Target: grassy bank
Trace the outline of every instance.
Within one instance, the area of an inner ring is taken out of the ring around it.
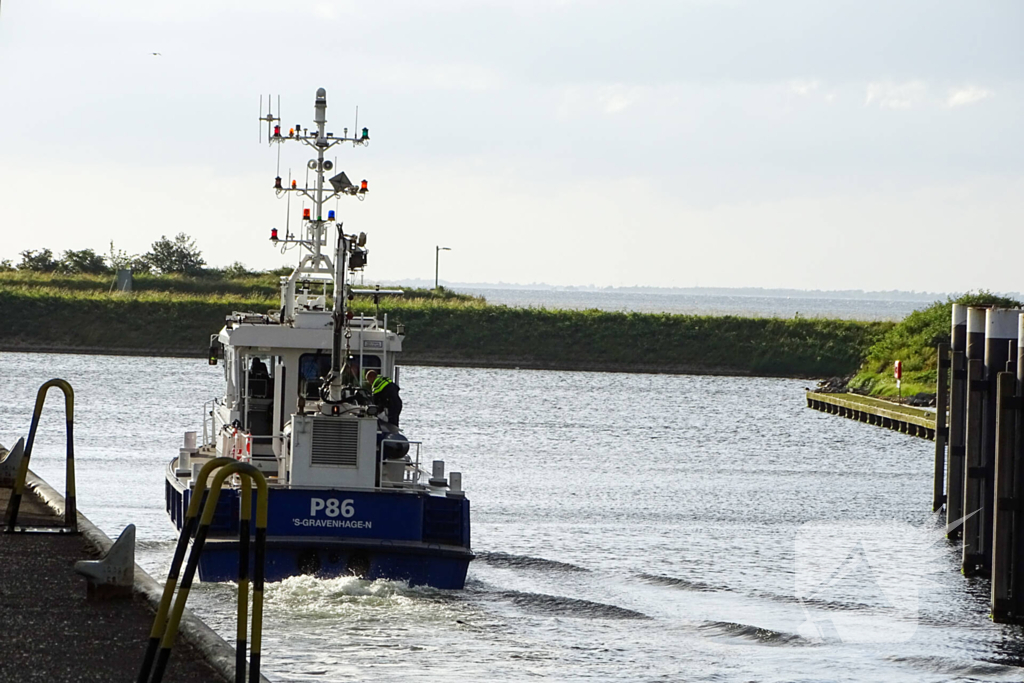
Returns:
[[[655,372],[682,372],[810,377],[849,374],[859,366],[865,350],[893,326],[889,323],[810,319],[776,319],[624,313],[597,311],[558,311],[489,306],[482,299],[425,297],[383,300],[381,308],[392,322],[406,324],[405,360],[422,363]],[[46,282],[0,280],[0,346],[7,349],[80,350],[202,356],[209,337],[223,325],[225,314],[239,310],[264,312],[278,307],[277,293],[251,286],[245,294],[219,291],[197,292],[137,288],[132,294],[112,294],[100,287],[86,287],[81,277],[75,279],[76,287],[64,287],[56,277]],[[355,312],[371,312],[372,304],[365,298],[354,301]]]
[[[1021,301],[982,292],[967,294],[941,302],[937,302],[926,308],[914,312],[883,334],[867,351],[864,363],[849,384],[849,388],[877,396],[897,396],[897,389],[893,372],[894,360],[901,360],[903,365],[902,392],[904,396],[920,393],[934,393],[936,389],[937,371],[937,343],[950,341],[952,305],[956,303],[972,306],[989,305],[1011,308],[1020,307]]]
[[[133,275],[133,291],[137,294],[164,293],[168,294],[228,298],[244,301],[279,299],[279,275],[267,273],[255,274],[229,278],[217,275],[191,276],[176,274],[157,275],[145,273]],[[44,273],[31,271],[0,272],[0,290],[6,289],[30,292],[34,291],[111,293],[115,279],[113,275]],[[456,293],[444,288],[434,290],[403,287],[405,300],[438,299],[449,301],[483,301],[478,297]]]

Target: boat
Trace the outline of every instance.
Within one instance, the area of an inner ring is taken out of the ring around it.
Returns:
[[[379,306],[381,296],[403,294],[402,290],[357,287],[349,281],[367,265],[366,233],[348,234],[327,202],[368,196],[367,180],[355,186],[343,171],[329,177],[335,166],[325,153],[341,145],[367,146],[369,128],[336,136],[326,128],[326,90],[316,91],[313,129],[297,125],[284,134],[279,113],[261,115],[261,133],[272,146],[299,145],[313,149],[306,184],[275,177],[276,195],[306,201],[300,228],[271,229],[270,242],[283,251],[298,250],[298,266],[280,281],[280,308],[269,312],[232,312],[219,332],[211,336],[209,364],[224,364],[225,393],[205,404],[201,444],[195,432],[186,433],[182,449],[166,466],[166,512],[180,532],[200,468],[213,457],[229,457],[252,464],[267,477],[269,493],[265,577],[272,581],[299,575],[344,576],[393,580],[445,589],[462,589],[473,554],[470,542],[470,506],[458,472],[445,473],[445,461],[421,462],[422,443],[408,438],[398,425],[401,405],[397,396],[404,326],[391,330]],[[235,475],[225,482],[199,563],[201,581],[232,581],[238,578],[240,483]],[[374,297],[373,315],[355,315],[350,304],[356,296]]]

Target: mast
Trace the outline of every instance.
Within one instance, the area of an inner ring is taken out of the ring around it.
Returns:
[[[279,175],[275,180],[275,189],[278,197],[292,192],[311,200],[314,213],[305,208],[303,218],[304,227],[297,238],[287,232],[282,240],[276,228],[271,231],[271,241],[285,250],[291,245],[300,246],[302,255],[298,265],[290,275],[281,279],[281,325],[294,324],[295,312],[295,284],[301,278],[333,282],[333,329],[331,370],[321,391],[322,397],[329,403],[340,401],[343,387],[342,374],[346,359],[341,340],[350,336],[346,307],[348,290],[347,275],[350,269],[363,267],[366,262],[365,236],[344,235],[341,223],[337,223],[337,240],[332,259],[321,248],[327,245],[329,224],[335,222],[335,212],[331,209],[324,220],[324,205],[329,201],[344,194],[363,200],[368,190],[367,181],[363,180],[359,187],[353,185],[344,172],[328,179],[332,192],[325,189],[325,173],[333,170],[333,163],[325,158],[325,153],[334,146],[345,142],[365,146],[369,144],[369,130],[365,127],[350,138],[346,127],[343,137],[336,137],[326,129],[327,90],[319,88],[316,93],[314,108],[315,131],[310,135],[308,129],[295,125],[286,136],[281,133],[280,117],[269,113],[259,120],[267,122],[267,139],[270,144],[298,141],[315,149],[317,156],[307,162],[307,168],[314,172],[315,183],[313,187],[298,187],[295,180],[285,188]]]

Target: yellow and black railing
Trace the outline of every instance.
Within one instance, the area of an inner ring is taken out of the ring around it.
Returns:
[[[246,676],[246,626],[248,605],[250,524],[252,512],[251,488],[254,482],[257,488],[255,543],[255,559],[252,584],[253,600],[249,676],[250,683],[259,683],[268,495],[266,480],[262,473],[251,465],[238,462],[231,458],[216,458],[203,466],[196,481],[158,611],[138,682],[160,683],[166,669],[202,551],[205,544],[223,482],[230,474],[239,474],[241,482],[238,596],[238,617],[236,651],[236,683],[244,683]],[[176,599],[171,608],[171,598],[187,545],[194,528],[195,536]],[[213,482],[207,490],[206,483],[210,473],[216,469]],[[201,507],[203,516],[197,518]]]
[[[162,596],[157,611],[141,670],[138,679],[138,683],[147,683],[166,625],[167,617],[190,539],[195,531],[199,516],[208,495],[207,482],[210,472],[218,467],[238,462],[231,458],[223,457],[213,459],[203,465],[198,475],[192,496],[182,523],[182,527],[172,560]]]
[[[74,391],[69,383],[62,379],[51,379],[42,385],[37,392],[36,402],[24,455],[17,472],[14,487],[7,509],[7,533],[22,531],[53,531],[67,533],[77,533],[77,517],[75,483],[73,427]],[[66,486],[64,527],[36,529],[19,528],[16,523],[21,501],[26,484],[30,459],[47,391],[53,387],[60,388],[65,395],[66,429]]]

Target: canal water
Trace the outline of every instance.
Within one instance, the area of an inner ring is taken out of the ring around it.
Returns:
[[[1022,632],[988,620],[987,583],[960,576],[955,551],[942,540],[941,520],[930,512],[932,443],[805,409],[802,380],[405,367],[402,372],[403,418],[409,437],[426,442],[425,455],[461,472],[473,506],[474,560],[464,592],[411,588],[400,583],[302,577],[268,585],[264,650],[265,672],[276,681],[391,680],[519,681],[533,677],[564,681],[875,681],[1022,680]],[[202,360],[0,353],[0,443],[8,445],[27,432],[36,388],[49,377],[65,377],[76,389],[76,442],[79,508],[113,538],[130,521],[138,526],[138,561],[161,582],[165,575],[176,535],[163,513],[163,470],[185,431],[200,428],[202,403],[217,394],[223,374]],[[63,417],[57,393],[49,399],[31,466],[60,491],[63,487]],[[235,627],[232,586],[203,584],[194,589],[189,604],[231,643]]]

